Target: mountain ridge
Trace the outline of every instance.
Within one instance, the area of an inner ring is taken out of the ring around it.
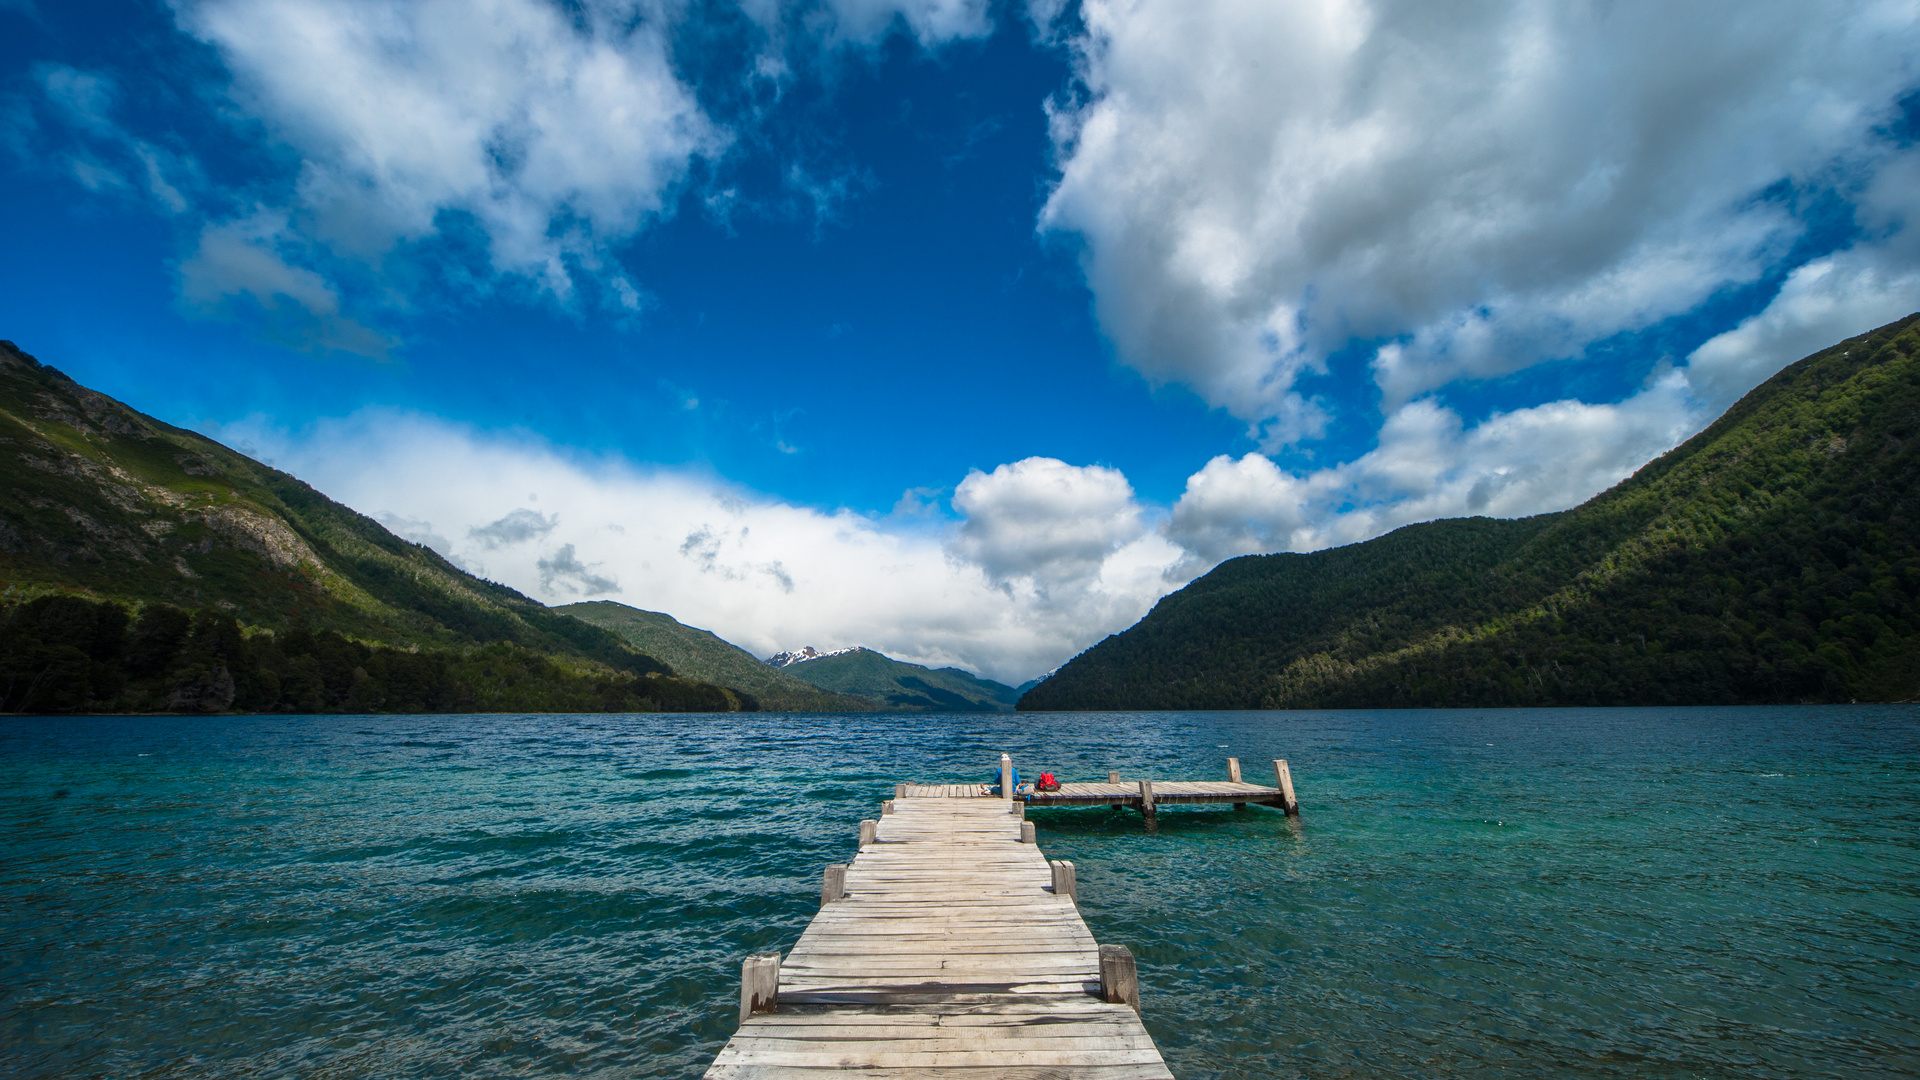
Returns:
[[[4,709],[26,707],[16,688],[52,686],[51,670],[80,671],[68,649],[89,655],[102,671],[119,670],[115,643],[145,632],[149,608],[174,657],[112,692],[149,705],[186,699],[165,683],[173,666],[197,667],[210,682],[191,697],[192,710],[292,706],[379,708],[390,668],[411,704],[517,709],[545,702],[570,708],[641,708],[673,702],[688,708],[738,707],[745,703],[715,687],[677,678],[668,665],[627,645],[618,635],[553,610],[503,585],[479,579],[291,476],[196,433],[174,427],[80,384],[7,341],[0,343],[0,576],[6,585],[0,661],[6,668]],[[301,668],[299,686],[320,678],[325,692],[284,701],[263,696],[302,655],[321,667],[318,675]],[[83,681],[84,697],[61,696],[61,708],[107,707],[108,681]],[[261,633],[301,643],[297,656],[246,644]],[[274,678],[249,681],[241,662],[268,665]],[[493,649],[485,663],[472,652]]]
[[[1692,704],[1909,699],[1920,695],[1920,550],[1913,538],[1919,529],[1920,314],[1844,341],[1791,365],[1748,394],[1705,430],[1577,508],[1523,519],[1453,519],[1410,525],[1365,542],[1308,554],[1285,553],[1233,559],[1160,601],[1141,622],[1082,653],[1021,698],[1021,709],[1266,708],[1600,704]]]

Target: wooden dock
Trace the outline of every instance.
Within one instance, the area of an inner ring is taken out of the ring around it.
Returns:
[[[1228,778],[1223,781],[1155,781],[1146,779],[1123,781],[1118,773],[1110,773],[1106,783],[1088,782],[1061,783],[1057,791],[1029,790],[1030,785],[1022,785],[1017,796],[1028,806],[1037,808],[1105,805],[1138,809],[1151,821],[1159,805],[1233,804],[1238,809],[1250,804],[1278,806],[1291,815],[1297,813],[1298,806],[1286,760],[1274,760],[1275,786],[1267,787],[1243,782],[1239,758],[1228,758]],[[981,797],[987,789],[985,785],[933,785],[899,784],[895,790],[896,798],[952,798]]]
[[[851,862],[825,868],[820,910],[789,954],[757,954],[743,964],[740,1026],[705,1075],[710,1080],[817,1080],[856,1076],[873,1080],[1173,1080],[1141,1019],[1134,959],[1123,945],[1098,945],[1076,908],[1077,884],[1072,863],[1046,860],[1023,813],[1028,805],[1138,805],[1150,815],[1155,802],[1277,802],[1291,812],[1291,791],[1238,784],[1217,784],[1154,784],[1144,791],[1111,784],[1065,785],[1046,803],[983,794],[982,785],[901,785],[878,819],[861,822],[859,850]]]

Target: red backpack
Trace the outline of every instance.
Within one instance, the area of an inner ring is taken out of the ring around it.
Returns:
[[[1060,784],[1051,772],[1043,772],[1035,786],[1035,791],[1056,791],[1060,790]]]

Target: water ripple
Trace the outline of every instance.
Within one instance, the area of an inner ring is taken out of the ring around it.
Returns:
[[[856,826],[898,782],[984,780],[1001,750],[1067,778],[1220,776],[1231,752],[1257,777],[1268,758],[1289,757],[1307,809],[1300,820],[1262,809],[1168,808],[1151,832],[1135,813],[1097,809],[1032,812],[1048,856],[1077,862],[1082,909],[1099,940],[1127,943],[1140,959],[1146,1022],[1181,1080],[1269,1077],[1893,1077],[1920,1073],[1920,710],[1897,708],[1136,714],[993,717],[388,717],[5,719],[0,735],[0,1070],[11,1076],[698,1076],[733,1029],[740,956],[790,946],[815,909],[820,865],[849,856]]]

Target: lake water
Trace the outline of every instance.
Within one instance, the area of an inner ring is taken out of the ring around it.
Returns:
[[[1097,940],[1128,944],[1139,959],[1145,1021],[1177,1077],[1914,1077],[1920,1068],[1920,708],[1817,708],[1020,715],[987,717],[581,716],[4,719],[0,732],[0,1072],[16,1077],[698,1076],[734,1028],[741,956],[791,946],[817,906],[819,867],[851,856],[858,826],[899,781],[981,780],[1006,749],[1029,775],[1224,778],[1224,757],[1240,756],[1252,781],[1288,757],[1304,811],[1296,822],[1268,809],[1166,808],[1151,835],[1136,812],[1034,811],[1046,854],[1077,862],[1081,908]]]

